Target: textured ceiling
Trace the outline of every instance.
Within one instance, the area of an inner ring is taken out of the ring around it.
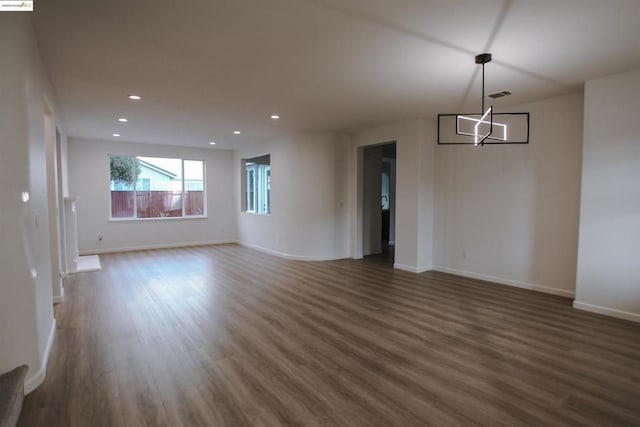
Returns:
[[[494,59],[486,68],[486,93],[509,89],[513,95],[491,102],[498,108],[578,90],[589,79],[640,67],[640,0],[523,0],[511,1],[489,0],[444,1],[410,0],[199,0],[187,2],[163,0],[60,0],[37,2],[33,16],[38,42],[63,112],[64,127],[70,136],[109,139],[115,131],[126,141],[209,147],[208,141],[217,141],[216,147],[233,148],[245,142],[271,138],[295,132],[329,130],[347,131],[382,123],[461,110],[480,110],[480,68],[473,62],[476,53],[491,52]],[[126,98],[130,92],[144,97],[136,104]],[[268,118],[273,112],[281,115],[279,122]],[[128,117],[129,123],[118,123],[120,116]]]

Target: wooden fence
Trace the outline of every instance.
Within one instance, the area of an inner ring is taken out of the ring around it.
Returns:
[[[181,192],[163,191],[135,191],[137,213],[136,218],[182,217],[182,201],[183,197]],[[134,191],[111,191],[111,214],[112,218],[129,218],[134,217]],[[203,215],[204,211],[203,198],[203,191],[186,191],[184,199],[184,210],[185,216],[190,216]]]

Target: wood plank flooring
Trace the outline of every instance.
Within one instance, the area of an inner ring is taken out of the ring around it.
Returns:
[[[26,398],[19,426],[216,426],[339,425],[344,426],[495,425],[640,425],[640,325],[574,310],[567,299],[435,272],[416,275],[392,269],[389,265],[374,260],[318,262],[287,261],[235,245],[225,245],[101,255],[103,271],[72,276],[67,283],[64,303],[56,306],[57,333],[45,382]]]

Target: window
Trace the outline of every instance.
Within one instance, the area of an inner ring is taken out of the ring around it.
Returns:
[[[270,154],[258,157],[252,158],[242,160],[243,186],[243,211],[261,214],[270,214]]]
[[[198,160],[185,160],[177,158],[167,158],[132,156],[110,156],[110,180],[111,218],[135,218],[196,217],[205,215],[204,174],[204,161]]]

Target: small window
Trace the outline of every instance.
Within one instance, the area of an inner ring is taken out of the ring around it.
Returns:
[[[242,160],[242,171],[243,177],[242,182],[243,204],[242,211],[261,214],[270,214],[270,154],[258,157],[250,158]]]
[[[131,156],[110,156],[110,184],[111,218],[129,218],[134,219],[180,217],[205,216],[204,176],[204,161],[198,160],[185,160],[177,158],[166,158]]]

